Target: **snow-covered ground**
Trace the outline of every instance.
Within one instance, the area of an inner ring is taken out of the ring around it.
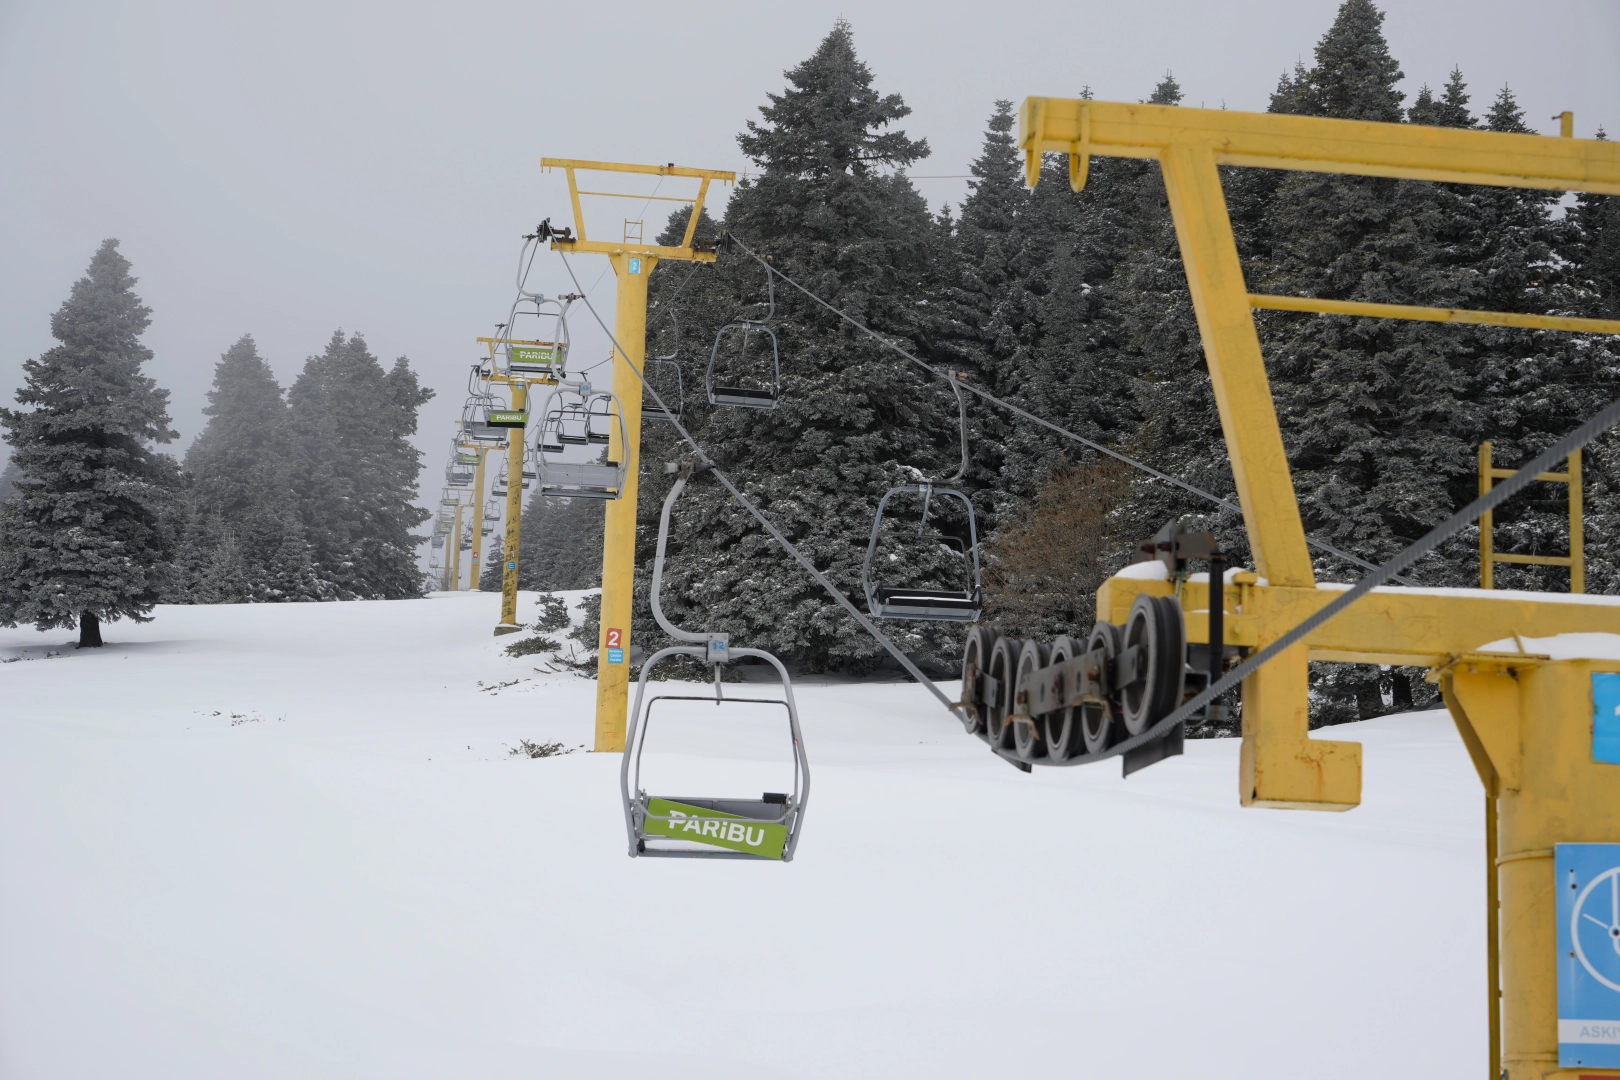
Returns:
[[[1460,1080],[1485,1070],[1481,789],[1445,714],[1406,715],[1334,731],[1365,743],[1365,805],[1345,815],[1240,810],[1235,741],[1190,742],[1186,755],[1122,781],[1115,765],[1019,774],[970,738],[915,685],[808,683],[798,691],[814,783],[798,857],[790,864],[627,859],[614,755],[508,756],[519,740],[591,742],[594,684],[501,655],[497,596],[460,594],[414,602],[160,608],[151,624],[106,626],[107,648],[75,653],[70,632],[1,631],[0,682],[0,1062],[4,1080],[179,1078],[770,1078],[1119,1076],[1355,1080],[1388,1073]],[[700,778],[767,767],[758,738],[723,739],[707,719],[684,745],[670,732],[663,763]],[[668,793],[756,795],[770,777],[737,790]]]

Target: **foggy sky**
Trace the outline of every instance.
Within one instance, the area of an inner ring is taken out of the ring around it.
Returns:
[[[857,48],[883,93],[900,92],[914,111],[903,127],[934,151],[911,170],[923,178],[966,174],[995,99],[1092,90],[1097,99],[1142,100],[1169,69],[1192,104],[1263,111],[1280,74],[1310,53],[1336,11],[1336,0],[1199,0],[937,3],[382,3],[342,2],[104,4],[0,0],[0,397],[9,405],[24,361],[53,345],[47,322],[104,237],[119,237],[153,315],[150,373],[170,391],[178,454],[199,430],[214,363],[242,333],[251,333],[285,386],[337,328],[361,332],[385,365],[404,353],[438,397],[423,409],[424,494],[432,495],[476,345],[509,307],[520,236],[544,216],[569,221],[565,180],[538,170],[541,155],[746,169],[734,137],[842,15],[852,22]],[[1620,5],[1611,0],[1523,3],[1506,0],[1388,3],[1385,28],[1410,98],[1424,81],[1437,89],[1460,64],[1481,114],[1504,83],[1511,85],[1534,127],[1556,135],[1555,113],[1570,108],[1583,138],[1601,126],[1620,138]],[[530,287],[566,292],[565,270],[549,252],[536,261]],[[918,179],[934,209],[965,197],[963,179]],[[606,357],[605,339],[584,314],[574,325],[579,357]],[[613,280],[605,274],[590,297],[611,321]],[[575,269],[590,287],[606,259],[581,255]],[[646,215],[649,240],[671,204],[655,203]]]

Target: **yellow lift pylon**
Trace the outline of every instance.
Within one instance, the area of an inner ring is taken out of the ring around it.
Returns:
[[[1620,1070],[1559,1067],[1555,850],[1560,843],[1620,842],[1620,767],[1596,759],[1593,675],[1620,672],[1616,661],[1555,660],[1523,649],[1481,654],[1483,643],[1584,631],[1620,632],[1620,598],[1385,587],[1376,590],[1244,681],[1239,791],[1242,804],[1345,811],[1360,803],[1361,745],[1309,737],[1307,660],[1429,666],[1497,813],[1491,824],[1501,850],[1488,869],[1504,919],[1490,946],[1490,1080],[1543,1080],[1620,1075]],[[1067,154],[1071,187],[1082,189],[1091,155],[1155,159],[1162,171],[1257,573],[1236,574],[1235,590],[1222,590],[1225,643],[1257,648],[1277,639],[1342,593],[1342,587],[1317,585],[1252,315],[1255,308],[1620,334],[1620,321],[1550,317],[1248,294],[1217,169],[1239,166],[1620,195],[1620,142],[1574,139],[1572,116],[1561,116],[1562,137],[1032,96],[1021,107],[1019,137],[1029,185],[1038,182],[1043,153]],[[1136,594],[1179,595],[1187,612],[1188,641],[1208,642],[1209,585],[1115,577],[1098,589],[1098,619],[1123,624]]]
[[[494,630],[495,637],[517,632],[523,628],[517,622],[517,594],[522,512],[523,468],[527,445],[527,424],[509,430],[505,450],[507,454],[508,482],[503,549],[502,600],[500,620]],[[535,374],[502,374],[497,363],[497,349],[510,346],[557,347],[557,342],[503,337],[477,337],[478,342],[488,346],[490,361],[490,382],[504,384],[509,387],[510,411],[527,417],[529,389],[531,385],[557,385],[557,378]],[[479,506],[482,506],[485,455],[481,454],[477,481]],[[475,555],[475,572],[480,569]]]
[[[554,237],[553,247],[568,253],[606,254],[616,275],[617,293],[614,336],[622,350],[613,354],[613,388],[620,398],[629,446],[620,447],[618,430],[612,430],[608,459],[629,462],[628,478],[619,498],[606,502],[594,750],[604,752],[623,752],[627,725],[631,631],[642,395],[649,276],[660,260],[714,262],[717,253],[694,246],[697,226],[712,182],[735,183],[735,172],[681,167],[542,158],[542,170],[562,169],[566,175],[574,218],[573,237]],[[619,240],[593,240],[587,236],[581,196],[674,202],[691,205],[691,214],[680,246],[645,244],[641,221],[628,222]],[[694,179],[700,184],[692,197],[579,189],[577,175],[578,171]]]

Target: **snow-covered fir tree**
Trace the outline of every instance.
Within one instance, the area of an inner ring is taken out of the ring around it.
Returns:
[[[144,622],[163,593],[173,547],[164,514],[178,477],[175,461],[152,446],[174,439],[167,410],[168,393],[141,371],[153,353],[140,341],[151,315],[135,293],[130,264],[112,238],[104,242],[51,321],[51,332],[60,344],[24,364],[26,379],[15,398],[24,409],[0,409],[0,420],[18,472],[17,493],[0,507],[0,622],[11,627],[27,621],[40,629],[78,626],[80,648],[101,646],[101,623],[126,618]]]
[[[324,591],[338,599],[393,599],[420,596],[424,582],[416,567],[415,547],[424,539],[409,532],[432,515],[413,504],[422,455],[408,440],[416,429],[418,408],[433,395],[421,386],[404,356],[386,371],[358,334],[346,337],[339,330],[321,354],[310,357],[288,394],[293,492],[310,552]]]
[[[601,500],[560,498],[542,495],[536,490],[527,501],[522,513],[518,582],[518,589],[545,592],[594,588],[600,584],[604,521],[604,504]],[[499,562],[492,560],[481,576],[480,589],[497,593],[502,587],[503,571]]]
[[[224,354],[216,368],[206,413],[210,421],[188,450],[184,461],[189,487],[183,502],[186,515],[175,598],[207,603],[300,601],[321,599],[320,585],[311,563],[292,489],[288,407],[269,365],[258,354],[252,336],[245,335]],[[221,575],[220,559],[239,564],[240,574]],[[228,544],[229,552],[215,553],[221,544]],[[225,581],[242,583],[222,591]]]
[[[880,332],[911,343],[933,285],[930,262],[941,247],[938,225],[902,170],[927,154],[927,144],[894,127],[910,112],[899,95],[876,92],[872,74],[856,55],[851,27],[841,20],[809,59],[787,73],[789,87],[770,98],[738,143],[762,171],[737,186],[724,227],[779,268]],[[782,402],[772,411],[723,408],[691,410],[691,426],[711,455],[846,594],[860,596],[860,567],[878,500],[888,487],[923,472],[934,476],[952,471],[959,456],[955,399],[946,387],[779,283],[773,325],[781,346]],[[827,601],[823,593],[713,480],[698,479],[677,511],[665,604],[680,619],[734,632],[737,640],[792,656],[812,670],[868,670],[879,662],[882,649]],[[683,334],[711,341],[725,316],[763,310],[765,272],[739,251],[725,259],[690,305],[694,320],[682,320]],[[959,575],[961,562],[941,545],[946,533],[965,529],[965,517],[936,509],[923,536],[914,523],[890,537],[892,585]],[[903,647],[941,668],[954,664],[958,634],[926,623],[889,626]],[[641,474],[643,508],[655,507],[669,485],[644,453]],[[648,619],[635,623],[639,642],[650,649],[656,640]]]

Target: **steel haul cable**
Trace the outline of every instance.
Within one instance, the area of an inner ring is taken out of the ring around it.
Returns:
[[[821,573],[732,482],[713,462],[677,418],[670,414],[670,421],[703,464],[709,465],[712,473],[728,491],[806,570],[819,585],[835,600],[919,682],[927,688],[954,715],[958,706],[942,691],[828,579]],[[667,405],[632,362],[587,297],[585,305],[645,390],[668,415]],[[558,252],[577,289],[579,283],[565,254]]]
[[[1620,400],[1615,401],[1508,477],[1369,574],[1331,602],[1262,649],[1147,730],[1101,752],[1070,760],[1077,764],[1090,764],[1114,758],[1165,736],[1176,724],[1180,724],[1369,592],[1387,582],[1456,533],[1533,482],[1538,474],[1545,472],[1620,420]],[[954,715],[959,708],[884,635],[742,494],[717,466],[711,470],[732,495],[799,561],[820,585]],[[771,268],[772,272],[829,310],[936,375],[934,369]],[[1005,406],[1044,425],[1209,498],[1215,497],[1090,442],[1013,406]],[[662,399],[646,382],[588,300],[587,307],[647,391],[663,407]],[[704,463],[714,465],[679,421],[674,422],[680,434]],[[559,253],[577,288],[578,282],[565,255]],[[1006,404],[969,385],[968,389],[999,404]]]
[[[1470,503],[1312,615],[1254,654],[1206,689],[1147,730],[1103,752],[1077,761],[1087,764],[1117,756],[1166,735],[1177,724],[1183,722],[1271,660],[1294,645],[1355,602],[1487,512],[1535,481],[1537,475],[1550,469],[1620,420],[1620,400],[1616,400],[1488,492]]]
[[[963,384],[968,391],[991,403],[1052,431],[1207,500],[1225,509],[1241,515],[1240,507],[1220,497],[1077,434],[971,384]],[[773,274],[817,304],[934,376],[952,382],[949,376],[815,294],[771,265],[734,235],[727,232],[727,237],[746,253],[767,268],[768,273]],[[1306,543],[1321,551],[1369,570],[1379,569],[1375,564],[1326,543],[1306,537]],[[1417,585],[1410,580],[1397,577],[1404,584]]]

